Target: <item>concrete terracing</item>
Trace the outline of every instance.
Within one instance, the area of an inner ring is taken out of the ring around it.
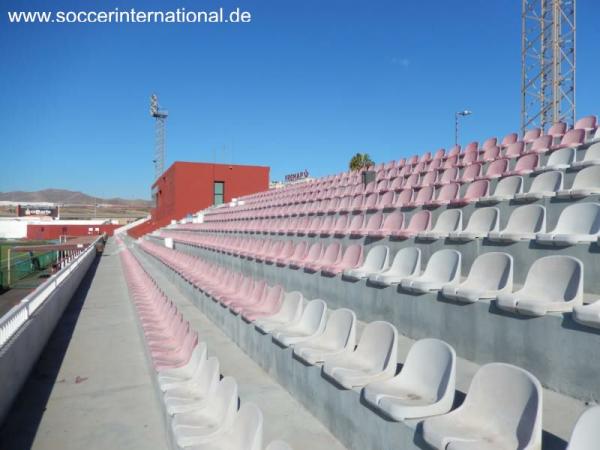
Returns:
[[[265,371],[216,325],[203,314],[169,279],[164,272],[158,270],[153,260],[142,252],[134,250],[143,266],[149,271],[160,287],[171,300],[176,303],[179,310],[198,332],[200,341],[206,342],[209,356],[215,356],[219,359],[222,376],[233,376],[237,381],[241,403],[252,402],[259,406],[264,416],[264,445],[275,439],[283,439],[295,449],[328,450],[341,450],[345,448],[328,430],[279,384],[270,377]]]
[[[152,385],[149,369],[145,359],[144,348],[134,318],[134,311],[128,296],[115,243],[109,242],[104,253],[91,267],[65,312],[22,390],[0,431],[0,446],[3,450],[44,449],[62,450],[99,449],[141,450],[164,448],[167,442],[160,410]]]

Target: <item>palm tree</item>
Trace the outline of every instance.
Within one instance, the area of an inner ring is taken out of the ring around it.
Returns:
[[[358,171],[364,168],[367,168],[374,165],[373,161],[370,157],[368,153],[356,153],[351,159],[349,165],[350,170],[354,171]]]

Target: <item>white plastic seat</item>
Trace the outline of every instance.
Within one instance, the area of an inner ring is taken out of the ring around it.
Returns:
[[[165,392],[170,387],[178,384],[183,381],[189,380],[199,367],[207,358],[207,347],[205,343],[201,342],[195,347],[187,364],[181,367],[165,369],[158,372],[157,377],[161,391]]]
[[[536,242],[546,245],[554,245],[558,246],[573,245],[580,243],[589,243],[597,241],[600,231],[600,203],[578,203],[567,206],[561,213],[554,230],[546,233],[538,233],[536,236]]]
[[[430,230],[422,231],[418,233],[418,239],[423,240],[435,240],[447,237],[452,232],[462,231],[462,210],[458,209],[450,209],[442,212],[438,217],[434,227]]]
[[[422,293],[439,290],[446,284],[456,283],[460,281],[461,273],[461,262],[462,256],[460,252],[452,249],[444,249],[433,253],[428,262],[425,270],[421,275],[417,275],[403,279],[400,284],[403,289],[411,292]]]
[[[552,171],[548,172],[545,172],[536,176],[533,180],[527,193],[516,194],[514,199],[517,201],[533,201],[545,198],[551,198],[555,196],[557,192],[563,189],[564,172],[560,171]]]
[[[546,229],[546,210],[544,206],[536,204],[519,206],[514,209],[509,217],[506,227],[500,231],[493,231],[488,234],[488,238],[492,241],[507,242],[516,242],[522,240],[528,240],[535,239],[537,233],[545,233]]]
[[[284,441],[279,440],[275,440],[270,443],[265,449],[266,450],[293,450],[291,446],[287,443]]]
[[[490,252],[478,256],[473,263],[467,279],[458,285],[447,285],[442,288],[442,295],[447,298],[464,303],[473,303],[481,299],[491,299],[496,297],[500,293],[507,292],[511,292],[513,287],[513,257],[507,253],[499,252]]]
[[[240,408],[236,415],[230,430],[227,431],[206,443],[188,447],[189,450],[262,450],[263,424],[263,414],[259,407],[252,403],[244,403]]]
[[[572,188],[560,190],[557,193],[557,197],[562,198],[581,198],[590,196],[600,194],[600,166],[590,166],[577,173],[573,181]]]
[[[254,323],[255,326],[265,333],[270,333],[272,330],[286,326],[300,320],[304,306],[304,299],[302,293],[295,291],[285,293],[280,310],[274,315],[257,319]]]
[[[391,379],[370,383],[363,389],[364,400],[390,418],[398,421],[444,414],[451,410],[455,394],[456,364],[456,355],[454,349],[443,341],[436,339],[423,339],[414,343],[410,350],[400,373]]]
[[[478,203],[483,204],[494,204],[503,201],[512,200],[517,194],[521,194],[523,191],[523,176],[515,175],[499,179],[493,195],[483,196],[478,199]]]
[[[567,449],[568,450],[596,450],[599,448],[600,438],[600,406],[595,406],[586,410],[578,419],[573,430]]]
[[[502,293],[497,296],[497,305],[500,309],[529,316],[542,316],[550,312],[569,312],[576,306],[582,304],[583,296],[583,264],[576,258],[564,255],[553,255],[538,259],[531,265],[524,284],[521,289],[513,293]]]
[[[445,415],[428,419],[423,422],[422,432],[424,440],[432,447],[439,450],[457,449],[468,450],[541,450],[542,428],[542,389],[538,380],[528,372],[518,367],[502,363],[493,363],[482,366],[474,376],[464,401],[461,406]]]
[[[238,391],[237,384],[234,378],[230,377],[224,377],[219,383],[214,393],[207,401],[205,407],[201,409],[175,415],[171,422],[171,428],[173,435],[175,441],[179,447],[187,447],[208,442],[226,431],[230,429],[236,414],[238,402]]]
[[[596,300],[595,302],[588,304],[575,306],[573,310],[573,319],[577,322],[584,325],[595,328],[600,328],[600,300]]]
[[[354,269],[348,269],[343,272],[344,277],[353,280],[358,280],[366,278],[372,274],[377,274],[387,269],[389,265],[389,247],[382,245],[375,245],[368,253],[363,264],[359,267]]]
[[[498,231],[499,227],[499,216],[500,212],[497,207],[487,207],[474,210],[467,225],[463,231],[450,232],[448,237],[453,240],[466,241],[473,240],[479,238],[485,238],[491,231]]]
[[[190,380],[181,383],[168,389],[164,395],[164,402],[168,415],[178,414],[200,408],[210,397],[215,391],[220,378],[218,358],[211,357],[200,364],[199,369]]]
[[[384,321],[376,321],[370,323],[365,327],[355,350],[326,358],[323,368],[323,372],[343,387],[347,389],[364,386],[369,383],[376,381],[388,379],[395,375],[397,364],[397,329],[391,324]]]
[[[567,147],[555,150],[551,153],[547,160],[546,164],[538,166],[533,172],[536,173],[548,171],[553,170],[565,170],[571,167],[571,164],[575,163],[576,153],[576,149]]]
[[[388,286],[399,283],[405,278],[412,277],[420,274],[421,266],[421,250],[416,247],[406,247],[399,250],[396,254],[390,268],[383,272],[369,276],[369,281],[374,284],[382,286]]]
[[[577,169],[584,168],[584,167],[600,165],[600,143],[596,143],[588,147],[583,158],[581,161],[577,161],[572,164],[572,168]]]
[[[327,306],[323,300],[320,299],[310,300],[306,306],[299,321],[291,325],[276,329],[272,333],[274,339],[281,344],[285,346],[290,346],[322,334],[325,327]]]
[[[331,312],[322,334],[300,343],[295,346],[293,351],[296,356],[307,363],[313,365],[324,362],[326,358],[345,352],[352,351],[356,343],[356,315],[352,310],[345,308],[341,308]]]

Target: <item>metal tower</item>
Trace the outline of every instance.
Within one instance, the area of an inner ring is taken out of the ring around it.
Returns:
[[[563,121],[574,124],[576,110],[575,99],[576,47],[576,23],[575,18],[576,0],[522,0],[522,88],[521,125],[522,131],[532,127],[540,127],[545,130],[554,122]]]
[[[155,180],[159,178],[164,171],[165,147],[166,124],[166,120],[168,116],[168,111],[159,109],[158,98],[156,94],[152,94],[150,101],[150,114],[155,120],[155,155],[153,160],[155,168]]]

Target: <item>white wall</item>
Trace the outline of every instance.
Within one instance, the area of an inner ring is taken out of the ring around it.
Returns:
[[[15,239],[25,238],[27,235],[27,221],[9,219],[7,220],[0,220],[0,238]]]

